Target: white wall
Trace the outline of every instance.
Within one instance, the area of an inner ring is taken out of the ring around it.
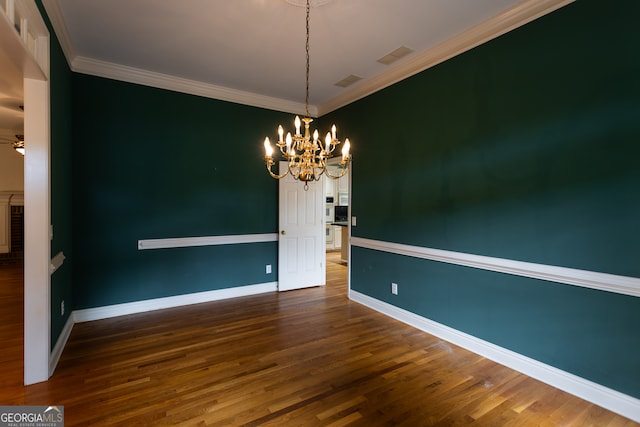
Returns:
[[[0,144],[0,192],[4,191],[11,192],[24,192],[24,157],[15,151],[10,144]]]

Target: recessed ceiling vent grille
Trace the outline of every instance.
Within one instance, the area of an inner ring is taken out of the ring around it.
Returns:
[[[401,46],[388,54],[378,59],[377,61],[383,64],[388,65],[414,52],[414,50],[409,48],[405,46]]]
[[[343,88],[351,85],[360,80],[362,80],[362,77],[355,75],[352,74],[338,82],[335,85]]]

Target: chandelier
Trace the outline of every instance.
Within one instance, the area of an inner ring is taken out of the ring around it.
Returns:
[[[313,120],[309,113],[309,71],[310,67],[309,42],[309,30],[310,0],[306,0],[306,84],[305,117],[301,119],[297,115],[294,120],[295,130],[294,136],[289,131],[284,137],[284,129],[280,124],[277,129],[278,135],[277,145],[282,156],[287,162],[287,170],[278,174],[273,172],[272,168],[275,163],[273,156],[274,150],[268,137],[264,141],[265,154],[264,159],[269,174],[276,179],[281,179],[290,173],[295,180],[305,181],[305,190],[308,189],[308,181],[318,181],[325,174],[333,179],[338,179],[346,174],[350,160],[350,142],[348,138],[344,141],[342,152],[342,159],[339,164],[341,171],[336,175],[332,175],[327,168],[327,162],[335,149],[340,143],[336,136],[336,126],[332,125],[331,132],[327,132],[323,144],[319,137],[318,129],[314,130],[312,138],[310,131],[310,124]],[[301,133],[301,126],[304,122],[304,134]]]

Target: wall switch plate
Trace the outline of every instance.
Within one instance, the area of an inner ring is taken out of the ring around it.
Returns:
[[[63,316],[65,312],[64,300],[62,301],[61,302],[61,316]]]
[[[391,293],[395,295],[399,294],[398,293],[398,287],[397,283],[391,283]]]
[[[272,266],[269,264],[267,264],[265,269],[266,273],[267,274],[271,274],[272,272]]]
[[[351,224],[353,228],[354,227],[357,225],[356,216],[352,216],[352,220]]]

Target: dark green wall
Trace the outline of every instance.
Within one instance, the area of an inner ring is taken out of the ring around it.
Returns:
[[[640,33],[636,30],[640,3],[632,0],[610,3],[593,0],[579,0],[562,9],[322,118],[324,122],[335,121],[352,141],[354,150],[352,209],[358,220],[353,236],[440,249],[636,277],[640,277],[640,144]],[[632,297],[354,248],[352,262],[353,289],[628,394],[640,398],[640,357],[640,299]],[[400,295],[391,299],[390,282],[399,283]]]
[[[263,135],[273,133],[273,124],[284,121],[285,114],[190,95],[79,74],[73,74],[74,140],[74,249],[76,253],[74,272],[75,308],[80,309],[181,294],[276,281],[277,277],[277,243],[267,243],[138,251],[137,240],[148,239],[265,233],[275,233],[277,229],[277,182],[268,176],[263,164],[261,142]],[[265,263],[274,266],[274,274],[265,275]]]
[[[51,246],[51,257],[63,252],[66,258],[63,265],[51,277],[51,349],[55,346],[62,330],[73,309],[72,267],[74,259],[72,248],[72,227],[73,223],[72,200],[72,121],[71,88],[71,72],[57,38],[40,1],[37,4],[50,32],[50,120],[51,124],[50,147],[51,222],[54,231]],[[61,301],[65,302],[65,314],[61,315]]]
[[[638,359],[640,320],[640,309],[637,297],[566,285],[517,276],[381,252],[362,248],[352,247],[352,289],[534,359],[630,395],[638,396],[638,379],[640,375],[640,363]],[[390,294],[391,282],[398,284],[399,292],[397,296]]]

